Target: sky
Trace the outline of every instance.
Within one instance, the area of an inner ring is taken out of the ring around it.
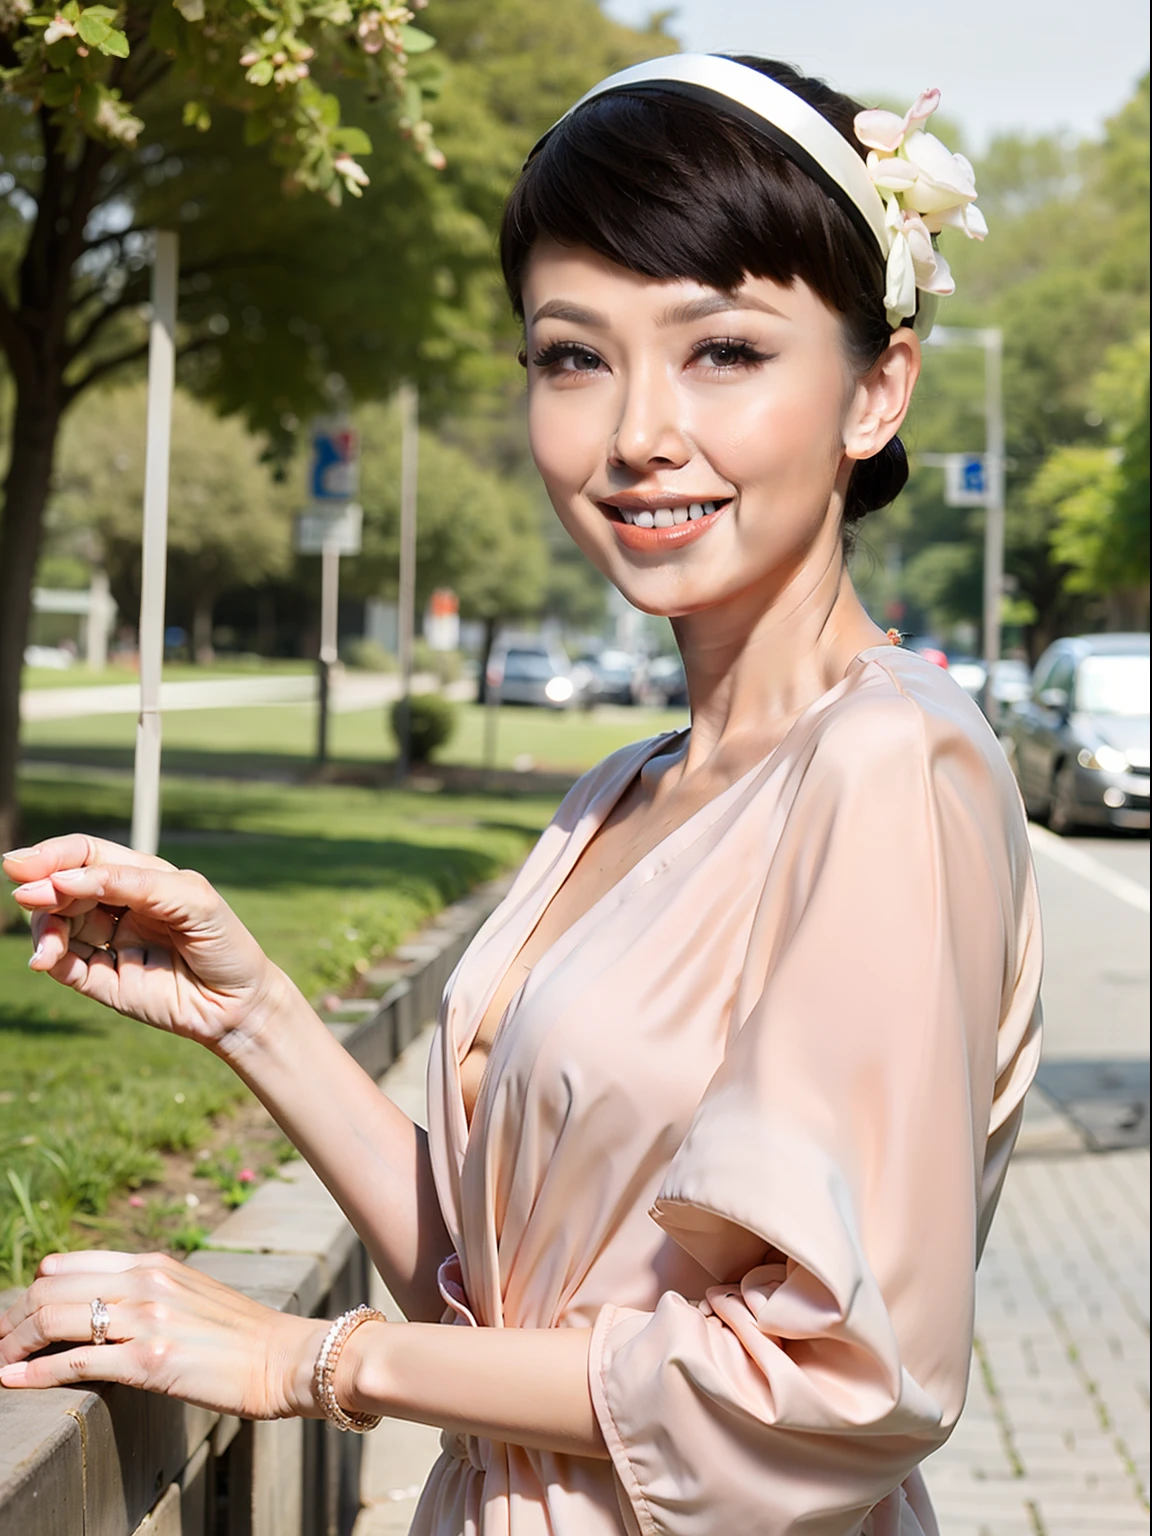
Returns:
[[[880,4],[851,0],[678,0],[669,29],[690,52],[743,51],[785,60],[858,97],[910,103],[920,89],[937,85],[942,91],[941,114],[963,125],[969,150],[979,152],[997,132],[1015,130],[1037,133],[1068,129],[1080,136],[1097,135],[1104,120],[1122,106],[1149,62],[1149,14],[1144,0],[962,0]],[[658,7],[657,0],[605,0],[604,8],[617,19],[637,25]]]

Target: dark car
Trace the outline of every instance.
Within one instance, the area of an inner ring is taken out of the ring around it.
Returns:
[[[686,675],[680,656],[663,655],[653,658],[645,665],[639,686],[640,701],[650,708],[687,708],[689,701]]]
[[[579,702],[579,690],[566,657],[556,648],[543,643],[537,644],[530,639],[523,642],[514,641],[494,648],[488,664],[487,681],[492,697],[501,704],[531,705],[554,709],[570,708]]]
[[[1046,650],[1034,670],[1030,696],[1012,710],[1003,738],[1030,815],[1047,820],[1052,829],[1064,834],[1083,824],[1147,830],[1149,826],[1149,636],[1145,634],[1105,634],[1062,639]]]
[[[631,654],[620,650],[605,650],[600,652],[591,664],[594,680],[596,701],[602,703],[613,703],[632,706],[637,700],[637,685],[638,659]]]

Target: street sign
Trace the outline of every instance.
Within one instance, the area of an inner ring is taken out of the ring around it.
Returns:
[[[309,474],[309,494],[312,501],[320,503],[341,503],[351,501],[358,492],[359,451],[358,435],[348,421],[342,418],[324,418],[314,422],[311,429],[312,453]]]
[[[987,504],[987,481],[985,456],[981,454],[947,454],[945,458],[945,503],[950,506],[983,506]]]
[[[447,588],[438,588],[432,592],[427,613],[424,620],[424,636],[431,648],[440,651],[453,651],[459,648],[460,634],[459,601],[455,592]]]
[[[297,553],[309,555],[323,554],[326,549],[341,556],[353,556],[359,554],[361,547],[362,509],[357,503],[345,503],[339,506],[315,507],[296,516],[294,546]]]

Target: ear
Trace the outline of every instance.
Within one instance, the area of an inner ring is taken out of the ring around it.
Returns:
[[[848,459],[861,460],[873,457],[897,434],[907,412],[921,365],[921,348],[919,339],[910,327],[902,327],[894,332],[884,353],[872,369],[858,381],[849,406],[843,431],[844,453]]]

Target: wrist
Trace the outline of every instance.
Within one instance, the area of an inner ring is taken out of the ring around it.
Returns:
[[[396,1407],[396,1396],[389,1379],[389,1346],[397,1328],[404,1325],[375,1320],[360,1325],[347,1340],[336,1368],[334,1385],[338,1402],[347,1412],[357,1414],[388,1414]]]
[[[274,1375],[282,1383],[276,1417],[297,1417],[321,1419],[324,1413],[316,1392],[316,1361],[330,1325],[323,1319],[309,1319],[285,1314],[282,1318],[283,1325],[279,1346],[274,1352]]]
[[[315,1014],[290,978],[274,962],[268,961],[264,974],[252,993],[251,1000],[240,1021],[222,1035],[213,1047],[214,1053],[242,1075],[246,1066],[254,1058],[273,1055],[295,1023],[304,1015],[315,1023]]]

